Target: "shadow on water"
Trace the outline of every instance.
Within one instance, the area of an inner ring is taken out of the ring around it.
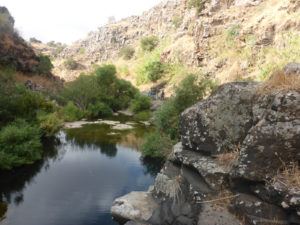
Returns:
[[[0,171],[0,220],[9,225],[19,225],[20,220],[25,225],[39,224],[44,220],[43,215],[49,219],[48,210],[52,212],[51,216],[57,216],[58,223],[55,219],[47,221],[47,225],[59,225],[71,223],[75,225],[104,224],[111,225],[116,223],[112,221],[109,211],[113,199],[130,191],[140,191],[147,190],[148,186],[154,184],[154,176],[161,170],[162,162],[158,160],[144,159],[140,157],[139,149],[143,141],[144,133],[152,129],[138,124],[133,130],[121,131],[112,131],[108,125],[88,125],[81,128],[63,130],[57,137],[43,142],[44,150],[43,159],[31,165],[22,166],[11,171]],[[75,201],[81,203],[77,206],[83,211],[75,213],[72,208],[60,205],[63,198],[66,198],[66,204],[76,205]],[[47,212],[42,212],[37,215],[29,210],[38,210],[43,207]],[[45,203],[40,207],[36,201],[44,198]],[[82,217],[73,220],[68,218],[74,215]],[[52,203],[57,197],[58,203]],[[36,221],[31,219],[33,213]],[[125,122],[127,118],[122,118]],[[94,154],[99,152],[98,156]]]

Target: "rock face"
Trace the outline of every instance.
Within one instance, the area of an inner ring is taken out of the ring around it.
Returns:
[[[238,82],[221,85],[211,96],[186,110],[181,115],[179,129],[181,140],[174,148],[161,172],[157,176],[155,186],[146,194],[152,198],[149,204],[154,200],[159,207],[151,210],[151,218],[146,220],[138,218],[131,219],[139,222],[153,224],[201,224],[205,225],[216,224],[230,224],[227,219],[220,223],[220,218],[230,218],[231,224],[238,224],[235,218],[231,218],[227,209],[241,219],[241,224],[260,225],[291,224],[300,224],[300,185],[299,181],[300,143],[300,83],[293,86],[292,91],[287,87],[264,92],[262,84],[250,82]],[[300,64],[291,63],[282,69],[286,80],[293,74],[298,74]],[[217,203],[226,199],[230,201],[226,205],[218,206]],[[282,85],[269,82],[263,85]],[[118,207],[118,200],[114,207]]]
[[[36,71],[36,67],[39,61],[39,59],[34,52],[18,34],[14,30],[14,20],[5,7],[0,7],[0,12],[1,18],[6,18],[4,20],[4,24],[1,24],[0,29],[0,63],[3,64],[13,65],[17,70],[27,73],[31,73]]]
[[[252,103],[255,93],[255,89],[259,85],[256,83],[239,82],[226,84],[217,89],[214,94],[207,99],[197,104],[183,112],[179,124],[179,131],[181,135],[182,144],[186,148],[208,154],[214,154],[223,153],[227,151],[235,150],[242,143],[253,123],[252,112]]]

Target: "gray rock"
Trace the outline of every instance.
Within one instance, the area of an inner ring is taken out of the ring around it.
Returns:
[[[228,184],[229,170],[226,168],[224,168],[218,164],[218,160],[208,156],[204,156],[193,151],[187,150],[184,149],[181,143],[179,143],[174,146],[174,151],[170,154],[169,160],[176,162],[195,169],[202,176],[205,181],[212,189],[219,190],[227,186]]]
[[[293,91],[289,91],[285,93],[275,93],[265,96],[260,96],[253,107],[253,120],[256,124],[249,131],[242,145],[239,158],[238,172],[239,176],[250,180],[261,181],[272,178],[285,163],[300,160],[300,106],[300,92]]]
[[[283,71],[286,72],[284,73],[288,75],[293,74],[300,75],[300,63],[290,63],[286,65],[283,69]]]
[[[216,90],[211,96],[188,109],[183,112],[180,118],[179,125],[179,132],[181,136],[183,147],[191,150],[208,154],[214,154],[223,153],[227,151],[235,150],[240,143],[242,143],[252,125],[252,102],[255,92],[255,88],[259,85],[258,83],[244,82],[224,84]]]
[[[259,225],[271,225],[284,224],[288,225],[289,223],[288,218],[286,214],[280,207],[270,204],[263,202],[259,199],[253,196],[245,194],[240,194],[234,201],[231,210],[235,213],[241,218],[248,224]]]
[[[114,219],[123,221],[130,220],[144,222],[148,221],[152,216],[154,212],[158,207],[157,203],[155,202],[150,193],[144,192],[132,192],[122,197],[116,199],[111,209],[111,213],[114,218]]]

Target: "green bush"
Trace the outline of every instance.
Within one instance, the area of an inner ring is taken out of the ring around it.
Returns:
[[[147,76],[147,77],[150,81],[154,82],[161,78],[163,76],[164,72],[164,64],[159,61],[151,61],[153,62],[149,62],[145,67],[145,72]]]
[[[82,113],[79,108],[76,107],[73,103],[74,102],[68,102],[68,103],[62,110],[63,116],[63,120],[67,122],[72,122],[80,120],[82,117]]]
[[[40,60],[37,66],[37,70],[38,74],[46,74],[46,75],[51,73],[52,68],[54,67],[49,57],[42,54],[39,55],[40,59]]]
[[[150,36],[148,37],[142,37],[140,43],[141,41],[141,47],[143,51],[151,51],[155,49],[155,48],[158,44],[159,43],[159,39],[155,36]]]
[[[85,112],[85,114],[88,118],[92,119],[106,117],[112,116],[113,111],[112,111],[110,107],[104,103],[100,102],[95,103],[97,104],[90,104],[88,108]]]
[[[158,132],[151,132],[153,133],[146,134],[145,137],[145,141],[141,148],[141,150],[143,157],[160,158],[166,158],[171,151],[172,149],[172,143],[170,139],[164,135]]]
[[[43,136],[50,137],[54,136],[59,130],[61,128],[62,122],[55,113],[48,114],[43,112],[44,111],[39,111],[37,117],[38,120],[40,125],[40,130]]]
[[[129,60],[134,56],[135,52],[134,48],[130,46],[125,46],[127,47],[122,48],[119,54],[119,57],[123,57],[125,60]]]
[[[151,117],[151,112],[149,111],[143,111],[141,112],[140,112],[134,115],[133,119],[137,121],[148,121]]]
[[[181,17],[175,17],[174,19],[173,17],[172,24],[174,25],[175,29],[178,29],[181,25],[183,21],[183,18]]]
[[[154,117],[153,121],[156,128],[159,132],[163,132],[171,136],[172,139],[176,139],[174,138],[177,137],[177,131],[178,123],[179,113],[175,106],[174,101],[175,103],[174,99],[170,99],[170,100],[164,102],[164,104],[154,113]]]
[[[34,37],[31,37],[29,40],[30,42],[35,43],[42,43],[42,42]]]
[[[9,14],[7,13],[0,13],[0,30],[1,32],[5,32],[9,33],[13,32],[13,26],[10,21],[9,16]]]
[[[75,70],[77,68],[78,64],[73,58],[68,58],[64,63],[65,68],[69,70]]]
[[[204,2],[203,4],[202,0],[190,0],[188,4],[188,8],[190,9],[192,8],[196,8],[197,13],[199,13],[203,10],[204,6]]]
[[[84,54],[85,52],[85,48],[80,48],[79,50],[79,54]]]
[[[154,115],[154,123],[159,132],[163,132],[170,136],[172,140],[178,138],[178,119],[181,112],[185,110],[185,109],[202,100],[205,95],[210,91],[211,91],[215,88],[215,84],[208,80],[203,79],[197,82],[197,77],[194,75],[189,75],[180,83],[179,87],[176,87],[176,96],[167,101],[164,102],[163,106],[156,111]]]
[[[132,101],[131,102],[130,110],[133,112],[138,112],[146,110],[150,108],[151,104],[150,98],[148,96],[141,94],[136,94],[136,95]]]
[[[234,24],[232,25],[226,30],[227,36],[228,39],[231,40],[236,37],[239,36],[240,32],[240,24]]]
[[[0,135],[0,169],[7,169],[7,170],[20,166],[24,164],[32,164],[37,160],[41,159],[41,146],[39,128],[34,126],[32,126],[23,120],[16,120],[16,121],[5,127],[1,130]]]

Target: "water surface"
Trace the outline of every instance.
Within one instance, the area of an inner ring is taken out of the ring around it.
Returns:
[[[0,211],[1,225],[89,225],[96,224],[105,225],[118,224],[112,220],[109,211],[114,199],[131,191],[144,191],[154,183],[154,176],[159,171],[160,163],[142,160],[138,149],[143,140],[144,133],[148,128],[139,125],[133,130],[120,132],[116,135],[109,135],[111,131],[108,125],[87,125],[82,128],[72,129],[61,131],[54,140],[45,144],[45,154],[44,159],[32,165],[19,168],[13,171],[0,173]]]

